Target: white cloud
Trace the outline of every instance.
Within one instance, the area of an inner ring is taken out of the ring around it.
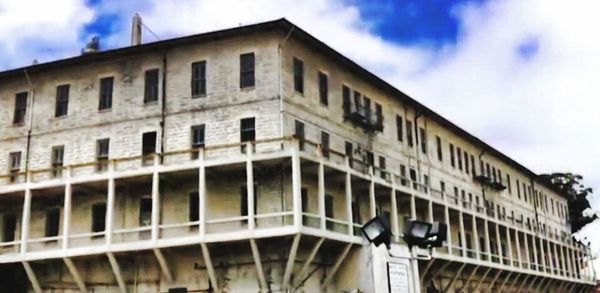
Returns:
[[[598,37],[600,2],[593,0],[557,1],[549,0],[522,0],[490,1],[484,4],[470,4],[458,7],[453,11],[461,22],[458,43],[437,53],[424,48],[402,46],[382,39],[369,30],[372,23],[360,15],[359,11],[342,0],[316,0],[196,1],[192,0],[166,1],[151,0],[151,5],[144,7],[124,1],[109,0],[100,6],[100,12],[118,12],[130,17],[136,9],[142,14],[145,23],[162,38],[202,32],[285,17],[344,54],[355,60],[417,99],[539,173],[568,170],[582,173],[588,183],[600,191],[600,157],[596,148],[600,145],[600,120],[597,113],[600,103],[600,41]],[[32,59],[44,54],[42,50],[30,50],[23,45],[36,37],[57,49],[53,56],[75,55],[81,46],[77,39],[77,32],[94,14],[78,0],[44,1],[46,8],[23,0],[17,1],[0,0],[0,56],[12,56],[0,59],[0,66],[28,63]],[[105,40],[109,46],[126,45],[129,38],[129,23],[122,23],[120,31]],[[538,43],[538,51],[528,59],[522,58],[517,52],[520,45],[530,42]],[[600,238],[595,236],[593,250],[600,249]],[[593,200],[593,205],[600,209],[600,200]],[[33,15],[27,8],[37,6]],[[153,38],[146,34],[145,41]]]
[[[58,0],[48,1],[20,0],[16,1],[8,0],[0,0],[0,51],[0,70],[30,64],[35,59],[42,61],[48,61],[58,57],[64,57],[76,54],[82,45],[78,38],[79,33],[85,23],[90,21],[94,15],[93,11],[85,6],[82,0]]]

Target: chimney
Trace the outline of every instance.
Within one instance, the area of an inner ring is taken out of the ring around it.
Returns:
[[[85,48],[83,49],[82,50],[82,55],[98,52],[100,49],[100,40],[98,36],[93,36],[95,37],[92,37],[91,41],[87,43]]]
[[[132,21],[131,43],[131,46],[136,46],[141,44],[142,42],[142,20],[140,16],[136,13],[133,18]]]

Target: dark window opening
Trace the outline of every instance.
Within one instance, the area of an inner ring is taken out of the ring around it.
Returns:
[[[106,203],[97,203],[92,206],[92,225],[91,229],[93,233],[106,231],[105,230],[106,222]]]
[[[384,121],[383,113],[381,104],[375,103],[375,111],[376,125],[382,126]]]
[[[366,157],[368,166],[374,166],[374,156],[373,152],[369,151],[366,152]]]
[[[411,168],[409,172],[410,180],[412,181],[413,185],[413,189],[418,189],[417,176],[416,170]]]
[[[359,205],[356,201],[352,201],[352,217],[353,223],[360,224],[361,224],[360,216],[360,212]]]
[[[16,181],[17,181],[19,174],[20,170],[21,158],[21,153],[20,151],[18,152],[13,152],[9,154],[9,164],[10,182],[12,183]]]
[[[153,163],[154,157],[156,153],[156,143],[157,133],[155,132],[146,132],[148,133],[143,133],[142,142],[142,161],[144,165],[148,165]]]
[[[28,94],[27,92],[24,92],[16,94],[15,101],[15,106],[14,110],[13,123],[15,125],[22,124],[26,121],[25,120],[27,105]]]
[[[240,88],[246,88],[255,86],[255,57],[254,53],[248,53],[240,55]]]
[[[152,199],[149,197],[142,197],[144,198],[140,198],[139,205],[139,225],[140,227],[149,226],[152,224]]]
[[[330,152],[329,145],[329,133],[323,132],[322,130],[321,135],[321,150],[323,157],[328,158],[329,158],[329,150]]]
[[[379,156],[379,167],[380,177],[384,179],[385,179],[387,175],[386,166],[386,158],[383,156]]]
[[[351,93],[350,88],[346,86],[342,86],[343,107],[343,108],[344,116],[345,117],[349,115],[350,115],[351,109]]]
[[[421,150],[423,154],[427,154],[427,136],[425,128],[420,127],[422,128],[419,129],[420,137]]]
[[[356,113],[361,111],[361,102],[362,94],[358,91],[355,90],[354,93],[354,103]]]
[[[107,137],[106,139],[101,139],[97,140],[96,147],[96,170],[100,172],[106,170],[108,166],[109,156],[109,147],[110,141]]]
[[[108,78],[104,78],[100,79],[100,93],[99,110],[103,110],[112,108],[112,102],[113,90],[114,78],[112,77],[106,77]]]
[[[474,176],[476,175],[476,171],[475,160],[473,155],[470,155],[471,163],[471,167],[472,175]]]
[[[56,95],[55,116],[56,117],[66,116],[68,112],[68,108],[69,96],[70,85],[61,85],[57,87]]]
[[[400,167],[400,173],[401,181],[401,185],[405,186],[407,185],[406,174],[406,166],[401,164]]]
[[[451,166],[454,168],[455,166],[455,157],[454,146],[451,142],[449,145],[450,159]]]
[[[199,221],[200,210],[199,201],[199,193],[197,192],[190,192],[189,194],[188,207],[189,207],[188,212],[188,221],[191,222],[195,222]],[[191,227],[197,227],[197,225],[195,225]]]
[[[51,165],[52,169],[52,176],[54,177],[58,177],[62,176],[63,165],[64,153],[64,146],[54,146],[56,147],[52,147],[52,161]]]
[[[202,124],[200,125],[196,125],[191,127],[191,146],[192,150],[191,155],[192,155],[192,159],[198,159],[199,155],[199,151],[198,150],[205,147],[205,126],[206,125]]]
[[[60,209],[58,208],[50,208],[46,210],[45,227],[45,237],[51,237],[58,236],[59,232],[60,214]]]
[[[436,136],[436,147],[438,160],[441,162],[443,161],[443,154],[441,138],[438,136]]]
[[[464,157],[465,171],[468,175],[470,171],[469,168],[469,159],[468,154],[465,150],[464,152]]]
[[[403,141],[403,120],[402,116],[398,116],[397,114],[396,119],[397,136],[397,140],[401,142]]]
[[[304,65],[303,61],[297,58],[294,58],[293,61],[294,86],[294,90],[299,93],[303,94],[304,92]]]
[[[460,147],[457,147],[456,150],[457,150],[457,154],[456,154],[458,165],[458,169],[462,171],[463,170],[462,167],[463,167],[462,160],[462,152]]]
[[[303,213],[308,212],[308,192],[307,188],[301,188],[301,210]]]
[[[196,62],[192,63],[191,91],[192,98],[206,96],[206,61]]]
[[[320,103],[323,105],[328,106],[328,77],[325,73],[319,72],[318,78],[319,86],[319,91]]]
[[[328,219],[333,219],[334,216],[333,211],[334,206],[333,200],[333,196],[329,195],[325,195],[325,217]],[[330,221],[326,220],[326,229],[330,230],[334,228],[333,227],[334,223]]]
[[[406,129],[407,143],[409,147],[413,147],[413,129],[412,123],[410,120],[406,120]]]
[[[16,218],[15,214],[9,213],[3,215],[2,234],[2,242],[11,242],[15,240],[16,224]]]
[[[241,186],[240,191],[240,201],[241,203],[240,208],[240,212],[241,216],[248,216],[248,207],[249,209],[247,185],[246,186],[245,184]],[[253,200],[254,198],[254,203],[253,210],[255,216],[257,213],[257,209],[258,201],[257,203],[258,192],[258,188],[257,184],[254,184],[253,189],[254,193]],[[245,219],[241,221],[244,223],[248,223],[248,219]]]
[[[345,154],[348,160],[348,163],[351,168],[352,168],[354,159],[353,158],[353,144],[350,142],[346,141],[345,144]]]
[[[299,141],[299,148],[301,151],[304,150],[305,138],[305,124],[297,120],[295,122],[295,135],[296,137]]]
[[[363,107],[364,115],[370,122],[371,116],[371,99],[365,95],[363,99]]]
[[[157,69],[146,70],[145,75],[144,98],[144,103],[149,103],[158,101],[159,83],[159,70]]]
[[[255,141],[256,137],[255,120],[255,118],[244,118],[246,119],[241,119],[240,124],[240,140],[242,143],[247,142],[251,142]],[[246,146],[245,144],[241,146],[241,149],[244,154],[246,151]]]

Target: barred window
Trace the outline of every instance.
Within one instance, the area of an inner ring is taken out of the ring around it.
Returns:
[[[196,62],[192,63],[191,94],[193,98],[197,97],[206,96],[206,61]]]
[[[255,57],[254,53],[248,53],[240,55],[240,88],[246,88],[255,86]]]
[[[100,95],[99,110],[103,110],[112,108],[112,102],[113,90],[114,78],[112,77],[108,77],[100,79]]]
[[[24,92],[16,94],[15,101],[15,107],[14,111],[13,124],[18,125],[18,124],[22,124],[25,122],[25,118],[27,106],[28,93],[27,92]]]
[[[157,69],[146,70],[145,75],[144,100],[144,103],[149,103],[158,101],[159,81],[159,70]]]
[[[61,117],[67,115],[68,111],[69,93],[70,89],[70,85],[66,84],[68,85],[61,85],[57,87],[56,95],[55,116],[56,117]]]

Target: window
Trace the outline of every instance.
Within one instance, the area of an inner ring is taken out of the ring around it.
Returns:
[[[455,159],[454,146],[451,142],[449,145],[450,159],[451,166],[454,168],[455,166]]]
[[[55,146],[53,147],[52,148],[52,154],[51,161],[52,173],[53,177],[58,177],[62,176],[63,163],[64,155],[64,146]]]
[[[56,95],[55,116],[56,117],[61,117],[67,115],[68,111],[69,94],[70,86],[70,85],[66,84],[68,85],[61,85],[57,87]]]
[[[15,214],[9,213],[3,215],[2,232],[2,242],[11,242],[15,240],[16,222],[16,218]]]
[[[406,120],[406,130],[407,142],[409,147],[413,147],[412,122],[408,120]]]
[[[192,63],[191,84],[191,92],[192,98],[206,96],[206,61],[201,61]]]
[[[146,132],[148,133],[143,133],[142,142],[142,157],[143,163],[144,165],[148,165],[153,163],[154,154],[156,153],[156,143],[157,133],[155,132]]]
[[[441,138],[438,136],[436,136],[436,147],[438,160],[441,162],[443,161],[443,154]]]
[[[110,140],[108,138],[104,139],[101,139],[97,140],[96,145],[96,170],[99,171],[104,171],[106,170],[108,166],[109,154],[109,144]]]
[[[464,161],[465,171],[468,175],[469,173],[469,157],[466,151],[464,151]]]
[[[476,175],[475,164],[475,160],[473,155],[470,155],[471,163],[471,167],[472,175],[474,176]]]
[[[353,144],[350,142],[346,141],[345,144],[345,154],[348,160],[348,163],[351,168],[353,165]]]
[[[111,109],[112,105],[113,88],[114,78],[112,77],[106,77],[108,78],[104,78],[100,79],[100,97],[99,110]]]
[[[429,176],[425,174],[423,174],[423,178],[424,192],[426,193],[428,192],[428,188],[430,183],[429,180]]]
[[[497,182],[496,171],[495,167],[493,165],[492,167],[492,182]]]
[[[406,166],[402,164],[400,166],[400,173],[401,181],[401,185],[406,186],[407,182],[406,178]]]
[[[333,196],[329,195],[325,195],[325,217],[328,219],[333,219],[334,217],[333,211],[334,207]],[[328,220],[326,222],[326,229],[333,229],[333,225],[334,223]]]
[[[350,88],[344,85],[342,87],[343,107],[344,116],[346,117],[346,116],[350,115],[351,109],[351,93]]]
[[[384,179],[386,178],[386,158],[383,156],[379,156],[379,167],[380,177]]]
[[[139,203],[139,226],[141,227],[146,226],[150,226],[152,221],[152,199],[149,197],[141,197]]]
[[[240,201],[241,203],[240,208],[240,212],[241,216],[248,216],[248,200],[247,189],[247,185],[242,185],[240,191]],[[258,191],[257,184],[254,184],[253,188],[254,194],[254,205],[253,209],[255,216],[257,213],[257,201]],[[246,223],[249,221],[246,219],[241,222]]]
[[[205,147],[205,125],[203,124],[199,124],[201,125],[196,125],[191,127],[191,137],[192,159],[198,159],[199,155],[199,153],[198,149]]]
[[[375,111],[376,125],[381,126],[383,126],[383,118],[382,107],[380,104],[376,103],[375,104]]]
[[[92,205],[92,226],[91,228],[92,232],[96,233],[97,232],[101,232],[105,231],[106,219],[106,203],[97,203]]]
[[[510,175],[507,172],[506,177],[507,185],[509,193],[510,194],[512,194],[512,187]]]
[[[242,143],[245,142],[250,142],[254,141],[256,137],[255,128],[255,118],[245,118],[240,120],[240,140]],[[246,151],[246,146],[245,144],[241,146],[241,149],[244,154]]]
[[[50,208],[46,210],[45,227],[45,237],[51,237],[58,236],[59,232],[60,213],[60,209],[56,207],[54,208]]]
[[[307,188],[301,188],[301,210],[304,214],[304,212],[308,212],[308,192]]]
[[[323,156],[327,158],[329,158],[329,133],[322,131],[321,134],[321,151]]]
[[[425,128],[421,127],[419,130],[420,138],[421,150],[423,154],[427,154],[427,136]]]
[[[368,120],[370,123],[371,115],[371,100],[369,97],[365,96],[364,95],[363,102],[363,107],[365,118],[366,116]]]
[[[328,104],[328,77],[325,73],[319,72],[318,77],[319,87],[319,91],[320,103],[323,105],[327,106]]]
[[[417,175],[416,170],[411,168],[409,171],[410,180],[412,181],[413,185],[413,189],[415,189],[415,191],[418,187],[417,179]]]
[[[360,112],[361,110],[361,102],[362,94],[358,91],[355,90],[354,93],[354,104],[356,112]]]
[[[367,151],[366,154],[366,158],[368,166],[374,166],[374,156],[373,152],[369,151]]]
[[[299,93],[303,94],[304,92],[304,74],[303,61],[297,58],[294,58],[293,61],[294,86],[294,90]]]
[[[459,147],[456,148],[457,152],[457,159],[459,171],[460,169],[462,172],[462,166],[463,168],[462,161],[462,155],[461,148]]]
[[[158,101],[159,79],[159,70],[157,69],[146,70],[145,73],[144,98],[144,103],[149,103]]]
[[[446,189],[446,186],[444,181],[440,181],[440,191],[443,193],[445,193]]]
[[[300,150],[304,150],[305,134],[305,124],[297,120],[295,122],[295,134],[299,141],[299,148]]]
[[[396,118],[397,136],[397,140],[401,142],[403,141],[403,120],[402,116],[397,115]]]
[[[361,223],[360,216],[360,212],[359,205],[356,200],[353,200],[352,203],[351,207],[352,209],[352,217],[353,223],[359,224]]]
[[[255,86],[255,57],[254,53],[248,53],[240,55],[240,88],[246,88]]]
[[[21,153],[20,151],[18,152],[13,152],[9,154],[9,164],[10,181],[11,183],[15,182],[18,178],[20,170],[21,157]]]
[[[191,222],[195,222],[199,221],[200,206],[199,205],[199,193],[197,192],[190,192],[189,194],[188,207],[189,207],[188,212],[188,221]]]
[[[24,92],[16,94],[15,100],[15,104],[13,120],[13,124],[15,125],[22,124],[25,122],[25,118],[27,106],[27,102],[28,94],[27,92]]]

